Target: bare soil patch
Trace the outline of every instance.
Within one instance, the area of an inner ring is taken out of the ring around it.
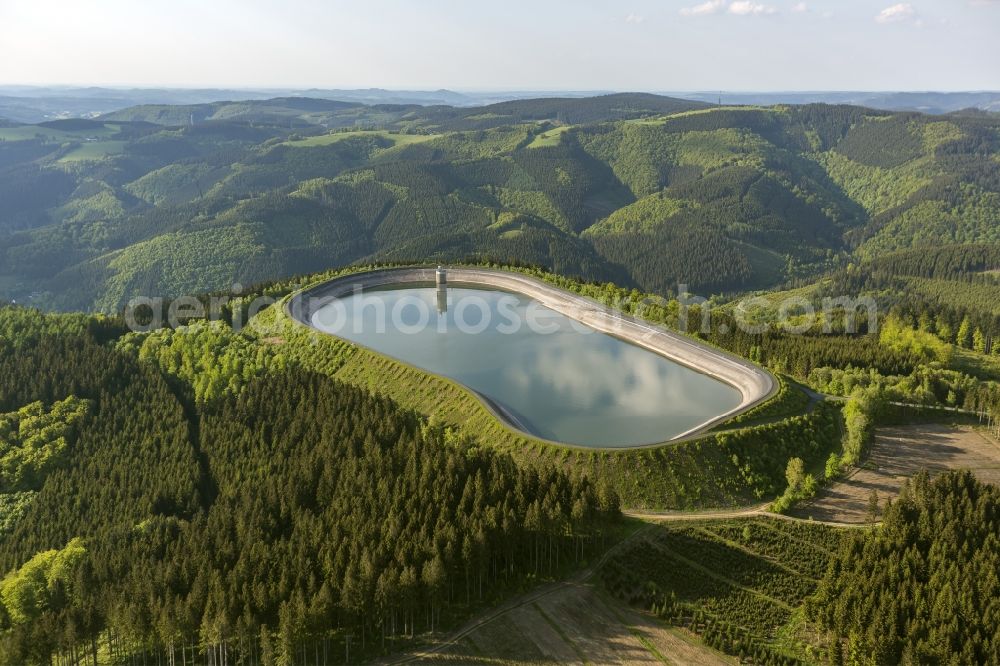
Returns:
[[[420,662],[426,664],[575,664],[627,665],[668,664],[674,666],[718,666],[734,664],[735,660],[701,644],[695,636],[683,630],[669,627],[643,613],[638,612],[600,594],[593,586],[581,583],[566,585],[529,603],[518,606],[476,629],[439,654],[426,655]]]
[[[969,427],[928,424],[921,424],[878,429],[871,456],[863,467],[849,477],[822,490],[813,501],[804,504],[792,511],[792,515],[819,520],[852,523],[864,523],[869,519],[868,504],[872,490],[877,491],[881,505],[888,498],[897,496],[904,481],[924,468],[933,474],[955,469],[971,469],[981,481],[1000,485],[1000,445],[981,431]]]

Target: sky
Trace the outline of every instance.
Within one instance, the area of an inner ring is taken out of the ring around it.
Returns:
[[[791,91],[796,90],[1000,90],[1000,0],[704,0],[298,0],[0,0],[0,84],[208,87],[355,88],[501,90]]]

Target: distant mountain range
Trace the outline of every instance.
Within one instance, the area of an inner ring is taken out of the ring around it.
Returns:
[[[387,104],[369,105],[358,102],[302,97],[283,97],[265,100],[249,100],[186,105],[139,105],[99,116],[101,121],[180,126],[222,121],[278,126],[291,130],[308,129],[383,128],[389,126],[412,129],[479,130],[526,122],[551,121],[562,124],[574,124],[633,119],[710,108],[707,103],[642,93],[581,97],[561,97],[518,99],[471,107],[411,104]]]
[[[0,118],[25,123],[34,123],[63,118],[91,118],[135,106],[211,104],[226,101],[253,101],[290,97],[304,97],[372,105],[386,104],[431,106],[472,107],[514,100],[545,97],[581,98],[608,94],[612,91],[455,91],[444,89],[429,91],[412,90],[360,89],[243,89],[210,88],[200,89],[71,87],[0,86]],[[1000,111],[1000,92],[764,92],[760,93],[713,91],[709,92],[676,92],[664,93],[674,97],[705,102],[732,105],[808,104],[813,103],[848,104],[893,111],[915,111],[937,114],[972,108],[988,111]]]
[[[678,97],[714,103],[722,102],[727,105],[753,105],[768,106],[778,104],[845,104],[894,111],[915,111],[931,114],[944,114],[966,109],[976,109],[1000,113],[1000,92],[993,91],[971,92],[837,92],[819,91],[815,92],[790,92],[738,93],[720,92],[682,93],[664,93]]]
[[[302,97],[352,102],[362,104],[395,104],[428,106],[441,105],[462,107],[483,105],[510,100],[554,96],[579,98],[604,94],[604,91],[573,91],[547,92],[534,91],[478,92],[459,93],[450,90],[422,91],[388,90],[376,88],[358,89],[194,89],[67,87],[0,86],[0,117],[24,123],[34,123],[57,119],[79,117],[95,117],[134,106],[149,105],[180,105],[207,104],[226,101],[256,101],[282,97]]]

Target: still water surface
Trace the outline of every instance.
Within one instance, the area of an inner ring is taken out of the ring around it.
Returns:
[[[425,370],[454,379],[486,397],[527,432],[554,441],[593,447],[621,447],[665,441],[739,405],[741,394],[728,385],[617,338],[586,327],[524,295],[490,289],[450,287],[445,294],[432,286],[397,286],[350,295],[315,312],[314,326]]]

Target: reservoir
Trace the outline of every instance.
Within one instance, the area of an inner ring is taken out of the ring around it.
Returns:
[[[313,311],[310,323],[317,328],[435,374],[451,378],[471,389],[515,427],[541,438],[579,446],[616,448],[663,442],[695,428],[741,405],[742,393],[727,384],[647,350],[588,327],[522,294],[481,287],[450,286],[446,289],[420,283],[371,288],[345,295]]]

